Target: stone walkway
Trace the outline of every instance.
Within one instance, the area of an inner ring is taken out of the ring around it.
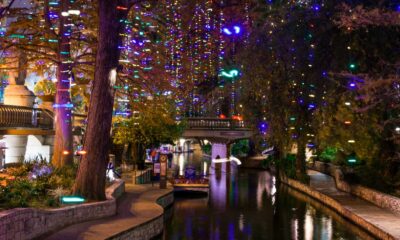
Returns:
[[[357,215],[363,218],[367,221],[375,225],[388,233],[393,236],[397,239],[400,239],[400,216],[395,214],[388,210],[380,208],[369,202],[361,199],[352,195],[338,190],[336,187],[334,179],[332,177],[316,171],[310,170],[309,169],[308,173],[310,177],[310,183],[311,187],[332,198],[339,202],[342,206],[350,210]]]
[[[46,238],[48,240],[95,240],[106,239],[120,233],[158,217],[163,214],[163,208],[155,202],[157,199],[171,192],[171,188],[160,190],[158,184],[150,185],[152,184],[138,185],[130,184],[126,183],[126,192],[118,201],[117,215],[107,218],[76,224],[63,229],[60,231]]]

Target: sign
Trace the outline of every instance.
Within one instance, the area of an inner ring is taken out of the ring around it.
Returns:
[[[168,156],[164,154],[160,154],[160,159],[159,157],[160,163],[160,189],[166,189],[167,185],[167,177],[166,179],[167,173],[167,168]]]
[[[159,163],[154,163],[153,166],[153,175],[161,174],[160,173],[161,164]]]

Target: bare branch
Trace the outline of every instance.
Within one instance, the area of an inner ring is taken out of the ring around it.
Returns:
[[[16,0],[11,0],[11,1],[7,6],[0,8],[0,19],[1,19],[6,15],[7,11],[11,8],[15,1]]]

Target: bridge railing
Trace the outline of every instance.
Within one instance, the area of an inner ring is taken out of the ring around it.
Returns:
[[[247,129],[246,125],[244,121],[242,121],[231,119],[208,118],[188,118],[187,121],[189,130],[190,129]]]
[[[0,128],[34,128],[49,129],[53,129],[53,113],[48,110],[28,107],[7,105],[0,105]]]

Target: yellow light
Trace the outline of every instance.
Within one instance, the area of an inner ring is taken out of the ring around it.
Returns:
[[[84,150],[83,150],[76,152],[80,155],[85,155],[88,153]]]

